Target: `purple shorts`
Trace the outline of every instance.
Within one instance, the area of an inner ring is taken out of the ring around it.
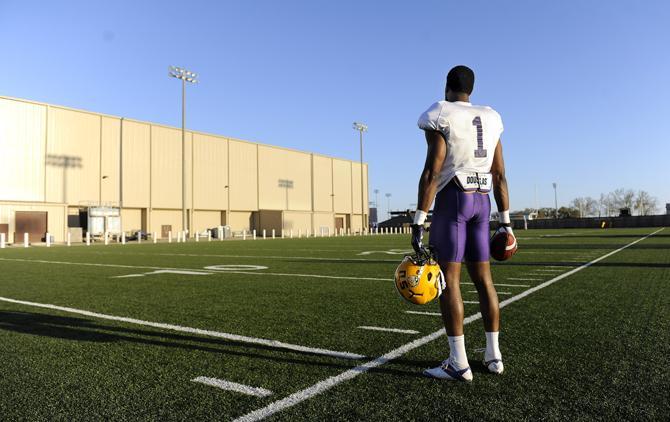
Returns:
[[[465,193],[452,181],[437,194],[430,229],[429,244],[435,252],[438,260],[444,262],[462,262],[464,258],[468,262],[480,262],[489,261],[490,256],[489,231],[490,209],[490,200],[488,195],[479,193]]]

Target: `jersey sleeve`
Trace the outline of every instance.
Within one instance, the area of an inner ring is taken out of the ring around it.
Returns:
[[[440,102],[436,102],[427,110],[419,117],[418,124],[419,128],[423,130],[436,130],[442,132],[448,131],[449,126],[448,121],[442,112],[443,110],[442,104]]]

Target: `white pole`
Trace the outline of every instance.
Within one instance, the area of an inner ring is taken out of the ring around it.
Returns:
[[[188,230],[184,230],[182,233],[182,242],[186,243],[187,239],[187,234],[189,233]]]
[[[208,230],[208,242],[211,242],[212,239],[211,232],[212,231]]]
[[[46,235],[46,247],[50,247],[51,245],[51,237],[50,233],[47,232]]]
[[[168,233],[168,243],[172,243],[172,233],[170,230]]]
[[[275,239],[275,229],[272,229],[272,239]]]
[[[243,229],[243,240],[246,240],[246,229]]]
[[[66,236],[67,240],[67,245],[68,247],[71,246],[71,233],[68,231]]]
[[[263,239],[266,239],[266,229],[263,229],[262,233],[263,237]]]
[[[138,231],[137,234],[137,240],[138,244],[141,244],[142,240],[142,233],[143,233],[142,231]]]
[[[104,244],[107,245],[109,244],[108,232],[105,231],[104,234]]]
[[[88,232],[86,232],[86,246],[90,246],[91,242],[90,233]]]
[[[152,235],[152,240],[155,245],[157,243],[157,239],[156,232],[153,232]]]
[[[196,232],[195,237],[195,241],[198,242],[199,242],[199,234],[200,233]]]
[[[121,241],[122,245],[125,245],[126,243],[126,238],[125,233],[124,231],[121,235]]]
[[[24,247],[27,248],[29,247],[29,237],[28,233],[24,233]]]
[[[289,236],[292,240],[293,236],[293,229],[290,229],[290,231],[289,233],[291,234]]]
[[[299,229],[298,234],[298,238],[301,238],[302,236],[302,229]]]
[[[4,249],[6,246],[5,235],[4,233],[0,233],[0,249]]]
[[[256,229],[253,229],[253,233],[252,231],[253,236],[253,240],[256,240],[257,236]]]

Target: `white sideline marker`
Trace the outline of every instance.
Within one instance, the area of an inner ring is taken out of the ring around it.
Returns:
[[[69,313],[87,316],[89,317],[151,327],[164,330],[188,333],[217,338],[221,338],[234,341],[262,345],[274,348],[321,355],[345,359],[363,359],[365,356],[357,354],[310,347],[286,343],[280,341],[261,338],[257,338],[240,335],[209,330],[182,326],[171,324],[153,322],[132,318],[115,316],[68,307],[33,302],[13,299],[4,297],[0,297],[0,301],[22,305],[54,310]]]
[[[264,407],[248,413],[234,420],[238,422],[248,422],[261,420],[322,393],[337,385],[363,374],[369,370],[378,367],[411,351],[435,340],[445,335],[446,331],[442,328],[437,331],[408,343],[385,354],[356,367],[326,379],[277,401],[271,403]],[[501,302],[499,306],[502,308],[590,266],[650,237],[664,229],[662,228],[654,232],[578,267]],[[481,313],[477,313],[464,318],[464,326],[482,318]]]
[[[367,326],[359,326],[358,329],[359,329],[388,332],[407,334],[418,334],[419,332],[415,330],[403,329],[387,328],[383,327]]]
[[[220,379],[201,376],[191,380],[191,381],[222,389],[222,390],[238,392],[240,393],[257,397],[266,397],[272,395],[271,391],[263,388],[250,386]]]

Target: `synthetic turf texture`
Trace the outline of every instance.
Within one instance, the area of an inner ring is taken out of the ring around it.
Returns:
[[[389,363],[271,417],[276,420],[370,420],[661,419],[667,416],[670,372],[666,357],[670,354],[670,230],[666,230],[503,309],[502,349],[507,371],[500,377],[485,374],[475,351],[485,344],[480,320],[466,327],[466,344],[475,378],[471,385],[438,382],[421,377],[420,371],[445,357],[447,340],[443,337]],[[0,258],[97,263],[194,269],[223,264],[250,264],[270,267],[255,274],[215,274],[203,276],[160,274],[134,278],[111,277],[152,271],[147,269],[97,267],[0,260],[0,296],[158,322],[187,326],[360,354],[373,358],[440,328],[440,317],[404,313],[408,310],[437,312],[436,303],[421,308],[401,302],[391,282],[356,279],[390,277],[401,255],[358,253],[407,248],[407,236],[383,236],[318,239],[268,240],[178,244],[0,249]],[[195,420],[236,418],[362,363],[150,328],[0,302],[0,415],[5,419],[89,420],[94,419]],[[498,283],[537,285],[561,273],[536,270],[555,268],[569,270],[647,235],[657,229],[569,230],[557,231],[524,231],[517,233],[521,250],[510,262],[492,267]],[[223,390],[190,381],[201,376],[272,390],[272,396],[260,398]],[[261,275],[265,272],[352,276],[351,280]],[[417,330],[417,335],[355,329],[358,325]],[[477,301],[471,285],[463,285],[464,300]],[[500,287],[499,291],[521,294],[525,287]],[[466,304],[466,316],[477,312],[477,305]],[[506,278],[536,278],[542,281],[513,281]],[[245,255],[246,259],[213,255]]]

